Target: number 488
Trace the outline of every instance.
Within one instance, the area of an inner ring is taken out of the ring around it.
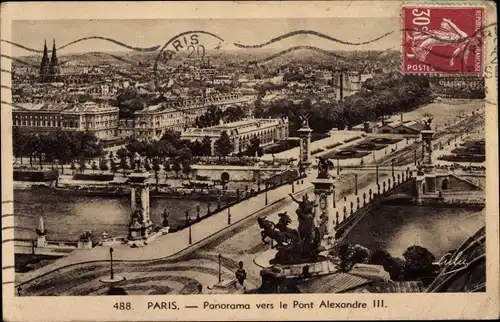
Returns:
[[[116,303],[112,306],[117,310],[130,310],[132,309],[131,304],[130,302],[118,302],[120,303]]]

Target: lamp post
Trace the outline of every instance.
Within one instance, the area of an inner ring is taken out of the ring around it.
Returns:
[[[338,177],[340,173],[339,158],[337,158],[337,159],[337,175]]]
[[[22,287],[20,286],[18,286],[17,289],[17,296],[21,296]]]
[[[355,176],[355,195],[358,195],[358,176],[357,174],[353,175]]]
[[[188,224],[188,228],[189,239],[188,241],[190,246],[192,243],[192,231],[191,226],[192,226],[190,222],[190,218],[189,217]]]
[[[394,162],[395,164],[394,159],[391,159],[391,166],[392,170],[391,168],[392,174],[393,179],[395,175],[394,170]]]
[[[265,204],[267,207],[268,203],[268,181],[266,181],[265,184],[266,188],[265,189]]]
[[[111,247],[109,251],[110,255],[110,276],[111,280],[114,280],[113,263],[113,251],[114,251],[112,247]]]
[[[333,202],[333,208],[336,208],[336,200],[335,189],[334,191],[335,187],[336,186],[332,186]]]
[[[227,212],[228,216],[227,218],[228,224],[229,226],[231,223],[231,216],[230,209],[230,205],[228,205],[228,214]]]
[[[412,151],[414,152],[414,164],[416,167],[417,163],[417,151],[416,150]]]
[[[221,262],[222,256],[219,252],[218,257],[218,280],[220,284],[221,281]]]
[[[378,186],[379,183],[379,167],[377,163],[376,168],[376,182]]]
[[[293,179],[291,183],[292,185],[292,193],[294,193],[295,192],[294,183],[295,180]]]

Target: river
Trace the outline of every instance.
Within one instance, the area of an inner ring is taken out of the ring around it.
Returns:
[[[466,239],[484,225],[484,211],[476,208],[454,208],[440,207],[380,205],[372,210],[347,236],[348,240],[366,247],[373,251],[378,248],[385,249],[394,256],[401,257],[407,247],[417,244],[427,248],[438,258],[450,250],[458,247]],[[128,198],[111,198],[63,195],[53,195],[30,191],[14,191],[14,201],[16,238],[26,238],[35,239],[39,216],[43,216],[48,240],[77,240],[80,233],[87,229],[92,231],[97,241],[102,231],[106,231],[111,236],[125,236],[128,232],[128,225],[131,211]],[[169,223],[173,227],[185,222],[185,211],[188,210],[192,218],[196,218],[196,206],[200,204],[200,216],[206,215],[207,203],[190,200],[151,198],[151,216],[154,223],[158,225],[162,224],[162,213],[166,208],[170,213]],[[214,209],[213,202],[210,209]]]
[[[427,248],[438,259],[450,250],[458,248],[465,240],[479,230],[485,223],[484,209],[470,208],[445,207],[380,205],[367,214],[347,235],[347,240],[366,247],[372,251],[379,249],[383,249],[387,251],[393,256],[402,258],[402,255],[409,246],[417,245]]]
[[[110,198],[90,196],[60,195],[55,195],[25,190],[16,190],[14,194],[15,232],[15,238],[27,238],[32,239],[36,237],[35,229],[37,228],[40,216],[43,216],[45,229],[48,231],[47,240],[77,240],[80,234],[86,230],[91,230],[95,239],[99,239],[100,234],[105,231],[111,236],[127,236],[131,212],[129,197],[117,198]],[[169,222],[171,228],[185,222],[185,212],[187,209],[193,220],[197,217],[196,206],[200,205],[200,217],[207,215],[207,203],[193,200],[151,198],[151,219],[156,225],[161,225],[163,220],[162,215],[165,208],[170,213]],[[216,204],[212,201],[211,210],[215,210]]]

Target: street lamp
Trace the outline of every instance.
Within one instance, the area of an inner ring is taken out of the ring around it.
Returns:
[[[335,189],[334,191],[335,186],[332,186],[333,200],[333,208],[336,208],[336,200]]]
[[[295,179],[293,179],[291,183],[292,185],[292,193],[296,192],[295,191],[294,184]]]
[[[17,296],[21,296],[21,292],[22,290],[21,286],[18,286],[17,289]]]
[[[377,163],[376,168],[376,182],[378,186],[379,183],[379,167]]]
[[[228,205],[228,216],[227,221],[228,219],[228,225],[232,224],[231,223],[231,216],[230,209],[230,205]]]
[[[358,193],[358,176],[357,174],[353,175],[355,176],[355,195],[359,194]]]
[[[189,217],[188,229],[189,239],[188,241],[190,246],[192,243],[192,233],[191,226],[192,226],[190,222],[190,218]]]
[[[221,262],[222,256],[219,252],[218,257],[218,280],[220,284],[221,281]]]
[[[340,173],[339,158],[337,158],[337,159],[337,175],[338,177]]]
[[[265,204],[267,207],[268,203],[268,183],[266,180],[265,186],[266,184],[265,195]]]
[[[110,255],[110,279],[113,280],[114,280],[113,263],[113,255],[112,255],[114,250],[113,250],[112,246],[109,251]]]

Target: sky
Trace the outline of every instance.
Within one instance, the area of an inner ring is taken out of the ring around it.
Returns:
[[[314,46],[326,50],[375,50],[398,49],[401,37],[399,23],[399,18],[314,18],[308,19],[302,18],[273,19],[208,19],[126,20],[18,20],[13,22],[12,35],[12,41],[27,47],[42,50],[45,38],[50,50],[54,38],[58,47],[80,38],[93,36],[108,37],[135,47],[144,47],[163,46],[169,39],[182,32],[196,30],[204,30],[217,35],[226,41],[221,46],[226,49],[238,49],[233,43],[252,45],[263,43],[271,39],[296,30],[313,30],[337,39],[350,42],[362,42],[371,40],[390,32],[391,34],[377,41],[365,45],[353,46],[338,43],[312,35],[298,35],[281,40],[265,47],[272,49],[284,49],[300,45]],[[59,54],[94,51],[98,52],[123,51],[128,50],[120,46],[100,39],[93,39],[77,43],[60,50]],[[208,35],[203,35],[199,37],[201,43],[207,43],[207,47],[217,46],[220,41]],[[13,56],[33,55],[28,51],[13,46]]]

